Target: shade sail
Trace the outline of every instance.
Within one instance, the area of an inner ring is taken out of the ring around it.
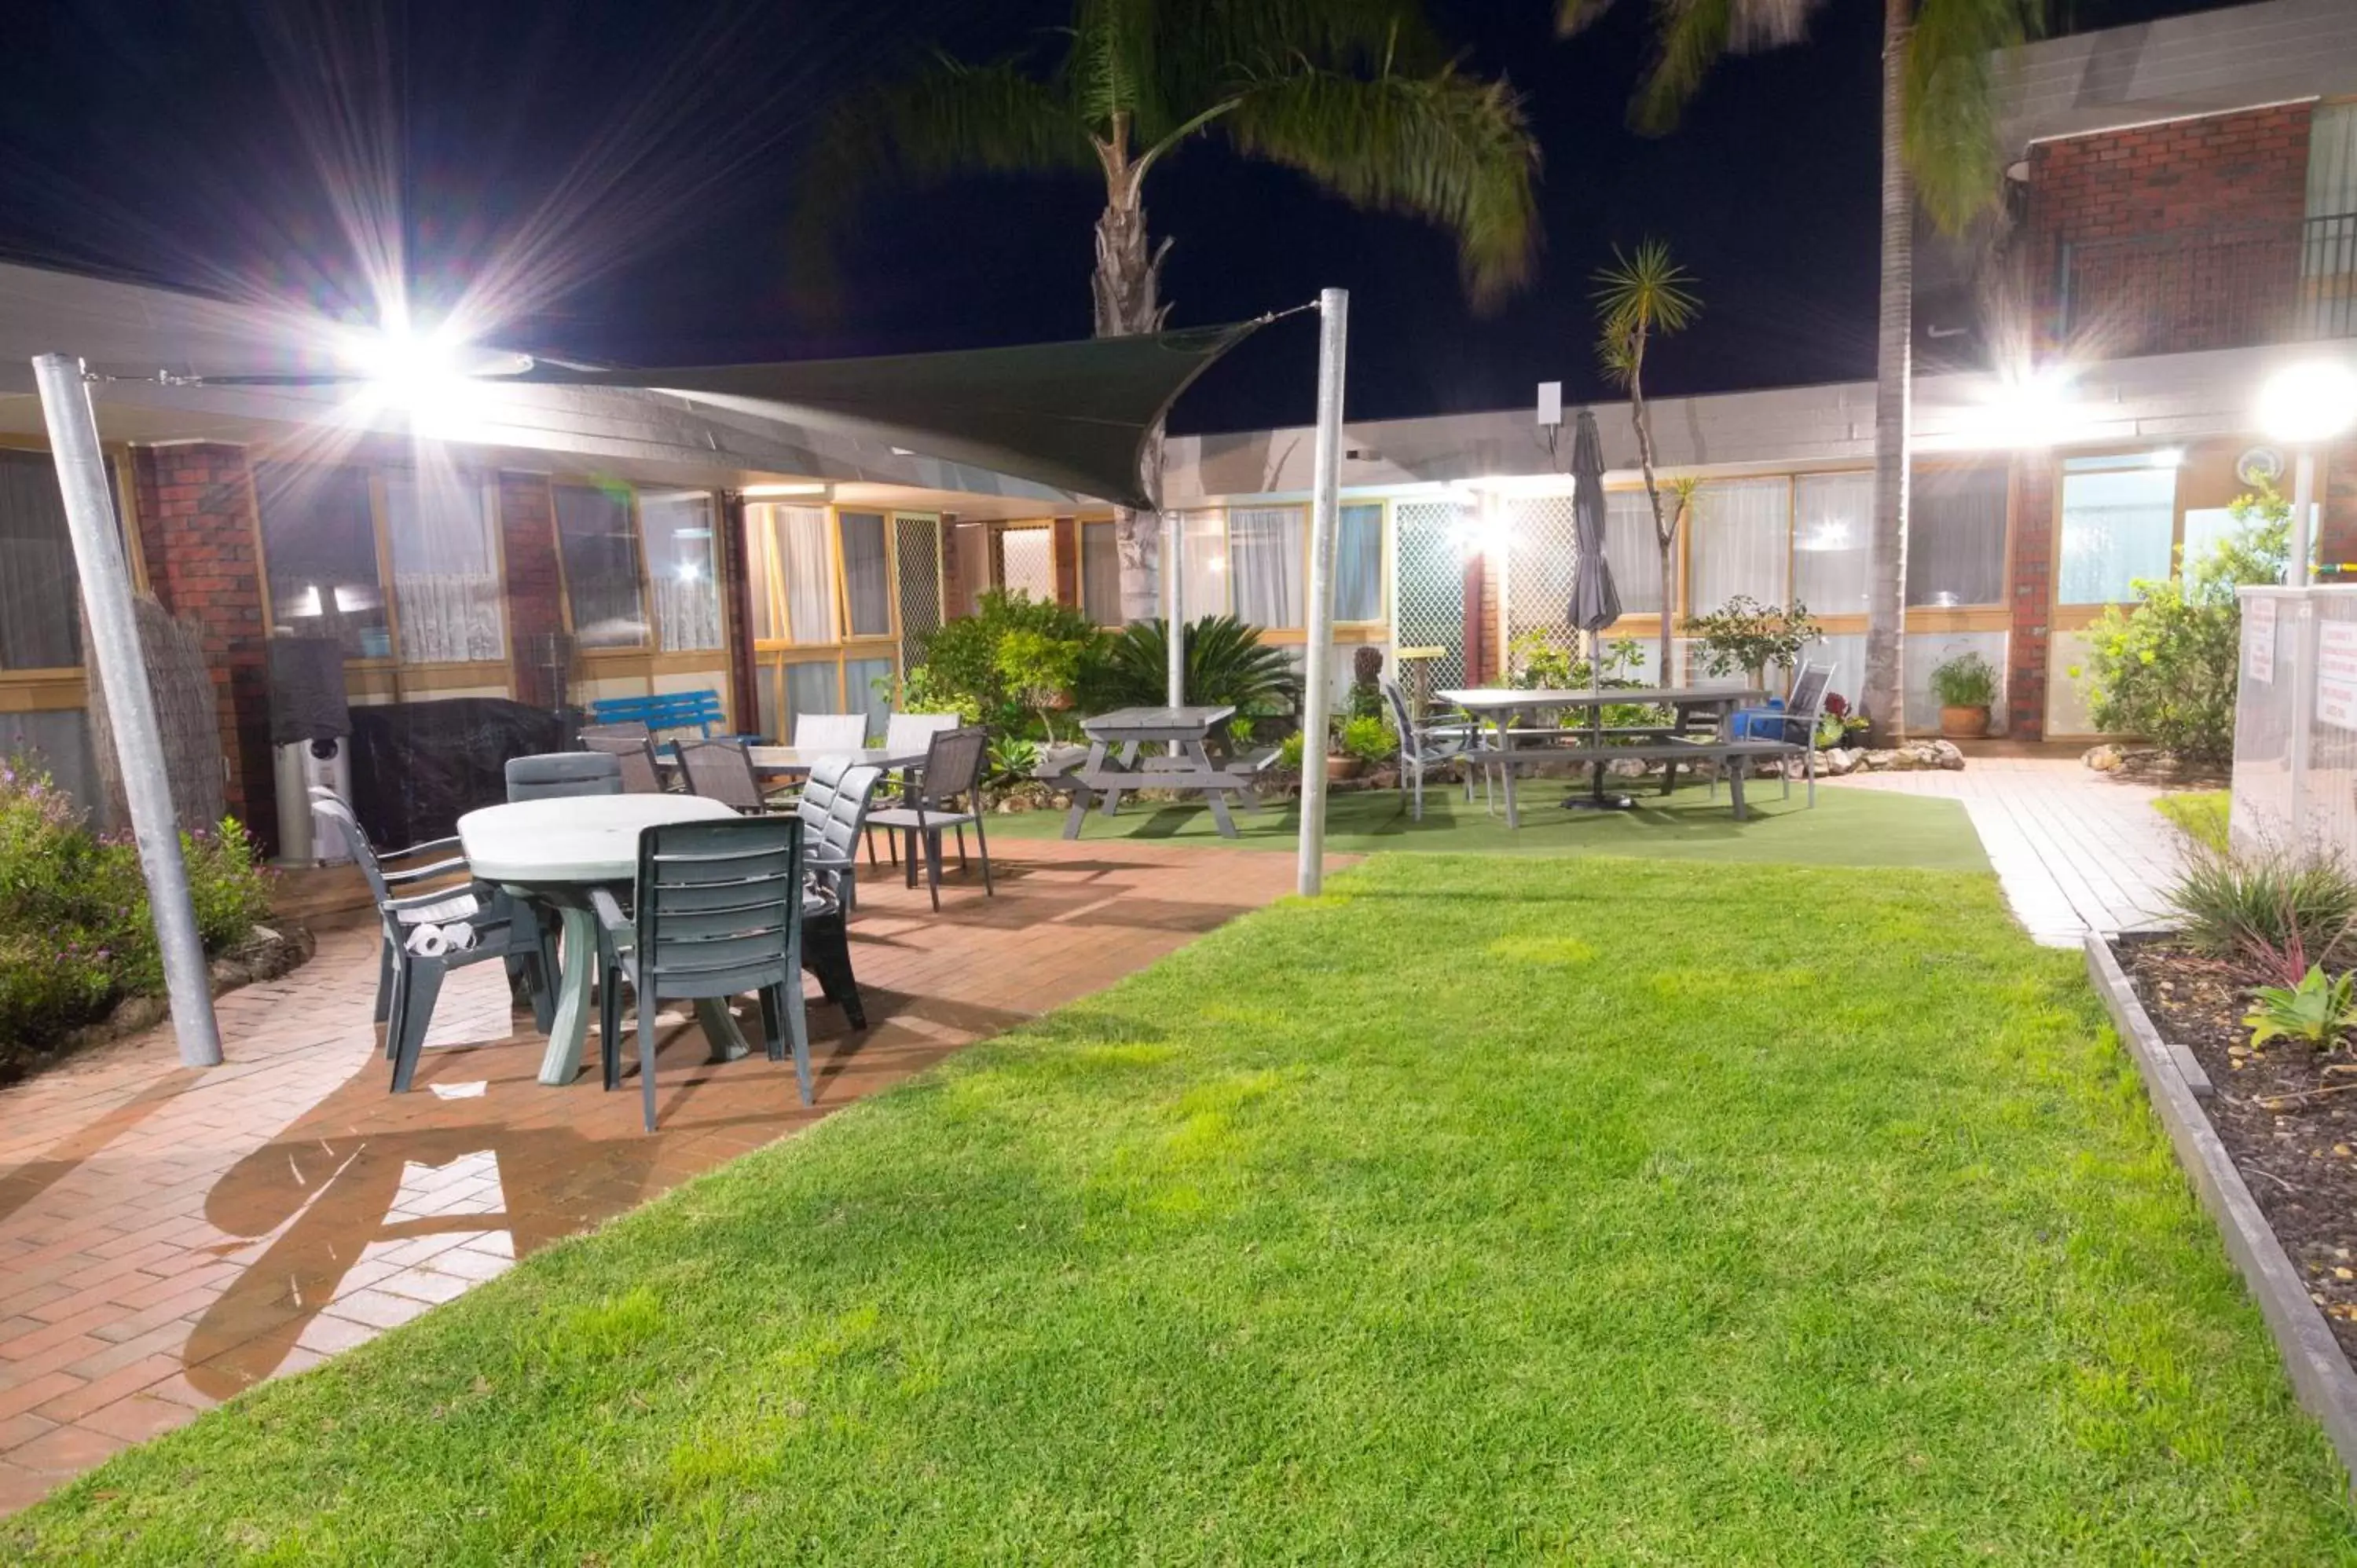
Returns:
[[[1257,321],[1150,335],[936,353],[838,360],[650,369],[576,369],[543,363],[506,381],[523,383],[643,388],[744,408],[805,425],[875,439],[945,460],[966,463],[1125,506],[1158,510],[1158,475],[1146,470],[1146,443],[1176,399],[1208,366],[1262,324]]]

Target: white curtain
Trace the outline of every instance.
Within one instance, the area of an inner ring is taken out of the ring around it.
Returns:
[[[2172,467],[2122,467],[2074,472],[2066,462],[2062,497],[2061,540],[2057,603],[2076,605],[2120,602],[2132,599],[2134,580],[2166,578],[2171,574],[2176,469]]]
[[[1366,623],[1382,619],[1383,507],[1379,504],[1342,506],[1340,510],[1335,564],[1333,619],[1338,623]]]
[[[1188,513],[1182,518],[1182,619],[1189,622],[1230,613],[1228,541],[1225,516],[1215,510]]]
[[[2309,219],[2341,217],[2357,213],[2357,102],[2319,105],[2312,113],[2307,176],[2305,212]],[[2350,263],[2344,254],[2338,270],[2349,271]],[[2321,269],[2312,265],[2307,269],[2312,274]]]
[[[1083,523],[1081,539],[1082,607],[1090,621],[1102,626],[1117,626],[1122,623],[1116,525],[1110,521]]]
[[[1615,585],[1620,596],[1624,614],[1658,613],[1663,604],[1659,550],[1651,502],[1643,489],[1608,492],[1606,548]],[[1665,516],[1678,504],[1674,495],[1663,496]]]
[[[709,493],[694,491],[646,492],[640,495],[640,507],[662,647],[666,651],[717,650],[725,646],[720,600],[714,505]]]
[[[55,470],[46,453],[0,453],[0,669],[66,668],[81,664],[76,564]]]
[[[1245,622],[1264,628],[1296,628],[1303,626],[1305,510],[1298,507],[1235,509],[1229,515],[1229,564],[1236,615]]]
[[[880,513],[847,512],[839,513],[848,613],[848,634],[855,637],[888,636],[891,632],[890,589],[886,550],[885,520]]]
[[[1021,591],[1036,600],[1052,603],[1057,599],[1052,549],[1052,529],[1041,527],[1007,529],[1001,535],[1004,590],[1010,594]]]
[[[494,510],[479,479],[445,469],[427,469],[383,476],[398,621],[399,654],[404,663],[499,661],[506,657],[496,542],[492,533]]]
[[[837,640],[833,562],[827,537],[827,514],[823,507],[776,506],[770,509],[767,530],[786,621],[770,635],[797,643],[826,643]]]
[[[1688,572],[1688,609],[1694,615],[1717,611],[1736,595],[1747,595],[1766,604],[1781,604],[1786,597],[1790,497],[1789,480],[1775,478],[1714,482],[1697,489],[1693,514]]]
[[[1874,480],[1870,472],[1801,476],[1795,482],[1793,555],[1794,568],[1793,596],[1817,615],[1863,614],[1868,611],[1867,542],[1874,513]]]

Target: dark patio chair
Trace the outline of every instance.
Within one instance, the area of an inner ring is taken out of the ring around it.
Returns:
[[[405,883],[464,867],[463,858],[387,875],[350,807],[329,790],[313,790],[313,815],[336,829],[368,884],[380,915],[386,970],[380,991],[379,1017],[387,1023],[387,1053],[393,1061],[392,1090],[399,1093],[409,1090],[444,976],[451,970],[492,959],[515,959],[523,967],[537,998],[549,993],[548,972],[536,928],[517,930],[514,905],[489,885],[474,881],[403,896],[393,890]]]
[[[623,793],[661,793],[664,790],[651,739],[643,733],[636,737],[583,733],[582,743],[585,751],[615,757],[619,768]]]
[[[801,972],[804,912],[802,823],[792,817],[651,825],[640,833],[631,915],[603,887],[590,895],[600,922],[603,967],[600,1050],[605,1088],[617,1089],[620,1079],[620,987],[627,982],[636,993],[643,1119],[646,1132],[656,1130],[655,1022],[662,1001],[722,999],[758,991],[768,1056],[780,1061],[790,1043],[802,1104],[813,1101]]]
[[[866,1027],[847,940],[847,922],[856,911],[856,852],[882,769],[851,763],[848,758],[828,757],[814,765],[796,811],[804,827],[805,897],[803,964],[818,979],[826,996],[842,1006],[851,1028]]]
[[[973,725],[939,732],[931,736],[924,770],[907,787],[904,804],[869,812],[867,824],[904,833],[909,840],[908,885],[914,887],[920,848],[924,857],[932,908],[938,911],[943,831],[956,831],[963,869],[966,865],[963,829],[969,823],[974,828],[987,896],[995,896],[979,789],[987,745],[987,730]]]
[[[1412,819],[1422,821],[1425,779],[1426,771],[1457,763],[1464,773],[1467,800],[1471,799],[1471,774],[1466,755],[1479,746],[1478,727],[1468,719],[1418,722],[1412,717],[1405,695],[1396,682],[1386,677],[1379,682],[1400,738],[1400,787],[1404,792],[1412,792]]]
[[[554,798],[614,795],[624,792],[620,766],[616,757],[595,751],[544,754],[511,757],[503,766],[509,803]]]
[[[732,739],[683,742],[677,751],[690,791],[716,800],[746,814],[761,814],[770,809],[744,742]]]

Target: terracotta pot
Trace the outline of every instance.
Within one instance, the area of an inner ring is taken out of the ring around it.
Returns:
[[[1364,766],[1363,760],[1356,756],[1329,756],[1326,760],[1327,777],[1329,781],[1351,779],[1359,776]]]
[[[1943,738],[1954,740],[1981,738],[1986,735],[1990,718],[1990,708],[1986,705],[1969,706],[1942,706],[1940,727]]]

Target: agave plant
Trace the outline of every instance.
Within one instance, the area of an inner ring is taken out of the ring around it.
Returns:
[[[1245,713],[1286,710],[1294,705],[1300,683],[1283,650],[1262,642],[1255,628],[1230,615],[1197,619],[1184,627],[1185,698],[1194,703],[1232,705]],[[1147,705],[1161,703],[1167,693],[1167,621],[1157,619],[1132,623],[1105,645],[1106,697],[1119,703]]]

